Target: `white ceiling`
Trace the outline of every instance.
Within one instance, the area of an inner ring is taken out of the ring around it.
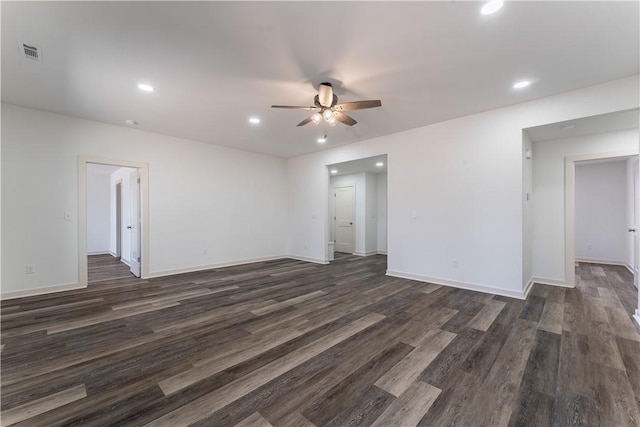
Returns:
[[[126,118],[139,122],[139,129],[285,157],[313,152],[636,74],[639,70],[639,2],[522,2],[508,1],[498,13],[486,17],[478,12],[483,3],[458,1],[435,2],[2,2],[2,101],[124,126]],[[340,124],[328,129],[329,141],[321,146],[315,140],[326,131],[312,124],[299,128],[295,125],[307,115],[306,111],[271,110],[271,104],[311,105],[318,82],[332,81],[341,102],[365,99],[382,99],[382,108],[352,112],[358,124],[351,128]],[[44,52],[41,64],[20,56],[19,41],[37,45]],[[518,92],[510,86],[523,77],[534,81],[530,87]],[[156,87],[155,93],[142,93],[135,86],[142,81]],[[248,117],[256,115],[263,120],[259,126],[248,125]]]
[[[530,128],[525,130],[533,142],[546,141],[594,134],[638,128],[640,121],[640,112],[637,108],[632,110],[617,112],[582,118],[577,120],[573,120],[561,122]]]

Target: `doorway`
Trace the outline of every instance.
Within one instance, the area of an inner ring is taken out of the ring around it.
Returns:
[[[329,260],[333,260],[333,253],[361,256],[387,255],[387,155],[381,155],[337,164],[327,165],[329,178],[328,234]]]
[[[637,166],[638,154],[633,152],[589,154],[565,158],[565,284],[572,287],[576,285],[575,272],[576,262],[580,261],[604,264],[617,264],[626,266],[634,275],[634,283],[638,282],[637,265],[638,250],[637,245],[638,234],[637,225],[631,224],[637,221],[637,184],[628,180],[625,186],[630,187],[626,193],[623,207],[617,210],[624,209],[623,221],[618,220],[613,229],[612,233],[630,236],[626,250],[628,254],[623,261],[605,258],[595,250],[594,245],[589,239],[589,235],[585,241],[584,235],[589,228],[598,231],[602,230],[602,225],[583,226],[576,218],[576,209],[586,209],[583,201],[577,200],[581,205],[576,205],[576,167],[607,164],[612,162],[626,164],[627,170],[634,170],[633,160]],[[604,246],[611,244],[601,236],[591,238],[591,240],[597,239],[597,245]],[[603,204],[600,209],[607,214],[611,212],[610,206]],[[603,219],[609,223],[613,223],[614,219]],[[604,233],[608,239],[610,233]],[[585,255],[593,252],[593,256]],[[638,179],[633,176],[630,180]],[[607,192],[605,188],[600,192]],[[608,194],[608,199],[612,195]]]
[[[83,285],[119,279],[148,276],[148,168],[146,164],[123,161],[115,161],[80,157],[79,165],[79,282]]]

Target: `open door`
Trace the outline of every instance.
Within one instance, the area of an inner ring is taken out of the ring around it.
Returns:
[[[639,162],[634,162],[634,187],[633,191],[634,199],[634,219],[633,224],[629,231],[633,233],[633,245],[634,249],[633,256],[633,261],[634,285],[638,290],[639,282],[639,265],[640,249],[639,240],[640,212],[638,191],[640,191],[639,182]]]
[[[137,277],[140,277],[141,273],[141,256],[140,252],[141,242],[141,223],[140,200],[140,179],[139,170],[135,169],[130,175],[131,214],[130,218],[131,224],[127,227],[130,231],[131,243],[130,272]]]

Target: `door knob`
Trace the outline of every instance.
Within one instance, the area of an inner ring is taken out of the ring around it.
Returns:
[[[128,226],[125,228],[130,229],[134,228],[132,227],[134,226]]]
[[[628,232],[636,232],[636,229],[634,228],[628,228]]]

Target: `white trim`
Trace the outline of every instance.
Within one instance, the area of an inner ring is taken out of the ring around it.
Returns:
[[[390,270],[386,270],[386,275],[389,276],[425,282],[475,291],[503,296],[520,299],[526,299],[524,293],[520,291],[514,291],[482,285],[470,283],[453,281],[444,279],[436,278]]]
[[[623,157],[638,155],[638,150],[626,150],[617,152],[593,153],[565,157],[565,278],[564,285],[568,287],[574,287],[575,283],[575,269],[574,265],[575,257],[575,163],[582,161]]]
[[[309,262],[319,264],[329,264],[329,261],[320,259],[318,258],[314,258],[302,256],[292,255],[287,255],[284,257],[289,258],[295,260]]]
[[[531,282],[545,285],[554,286],[568,288],[573,288],[576,286],[569,285],[564,282],[565,281],[555,279],[538,277],[533,277]]]
[[[534,283],[535,283],[533,275],[528,281],[524,287],[523,292],[525,300],[528,296],[531,290]]]
[[[633,317],[638,327],[640,327],[640,309],[636,309],[634,314]]]
[[[136,162],[86,156],[78,156],[78,276],[79,284],[86,288],[88,281],[87,250],[87,184],[86,179],[88,163],[112,165],[123,167],[138,168],[140,175],[140,204],[142,225],[141,234],[141,278],[149,278],[149,259],[149,168],[147,163]]]
[[[0,299],[3,300],[27,297],[43,295],[47,294],[60,292],[72,290],[83,289],[87,287],[77,283],[71,283],[67,284],[47,287],[30,289],[25,290],[17,291],[6,292],[0,293]]]
[[[91,252],[87,252],[87,255],[112,255],[111,251],[89,251]]]
[[[370,251],[368,252],[363,253],[361,252],[354,252],[353,255],[358,256],[365,257],[367,256],[376,255],[380,253],[377,251]]]
[[[608,260],[598,259],[576,258],[575,261],[578,262],[587,263],[600,264],[607,265],[622,266],[626,266],[628,267],[625,261],[620,261]]]
[[[221,268],[241,265],[282,259],[287,257],[283,255],[279,255],[281,256],[265,257],[248,259],[225,262],[205,265],[188,267],[154,272],[150,272],[145,278],[155,278],[179,274],[203,271]]]
[[[109,251],[108,253],[115,258],[119,258],[116,253],[112,252],[114,251]]]

